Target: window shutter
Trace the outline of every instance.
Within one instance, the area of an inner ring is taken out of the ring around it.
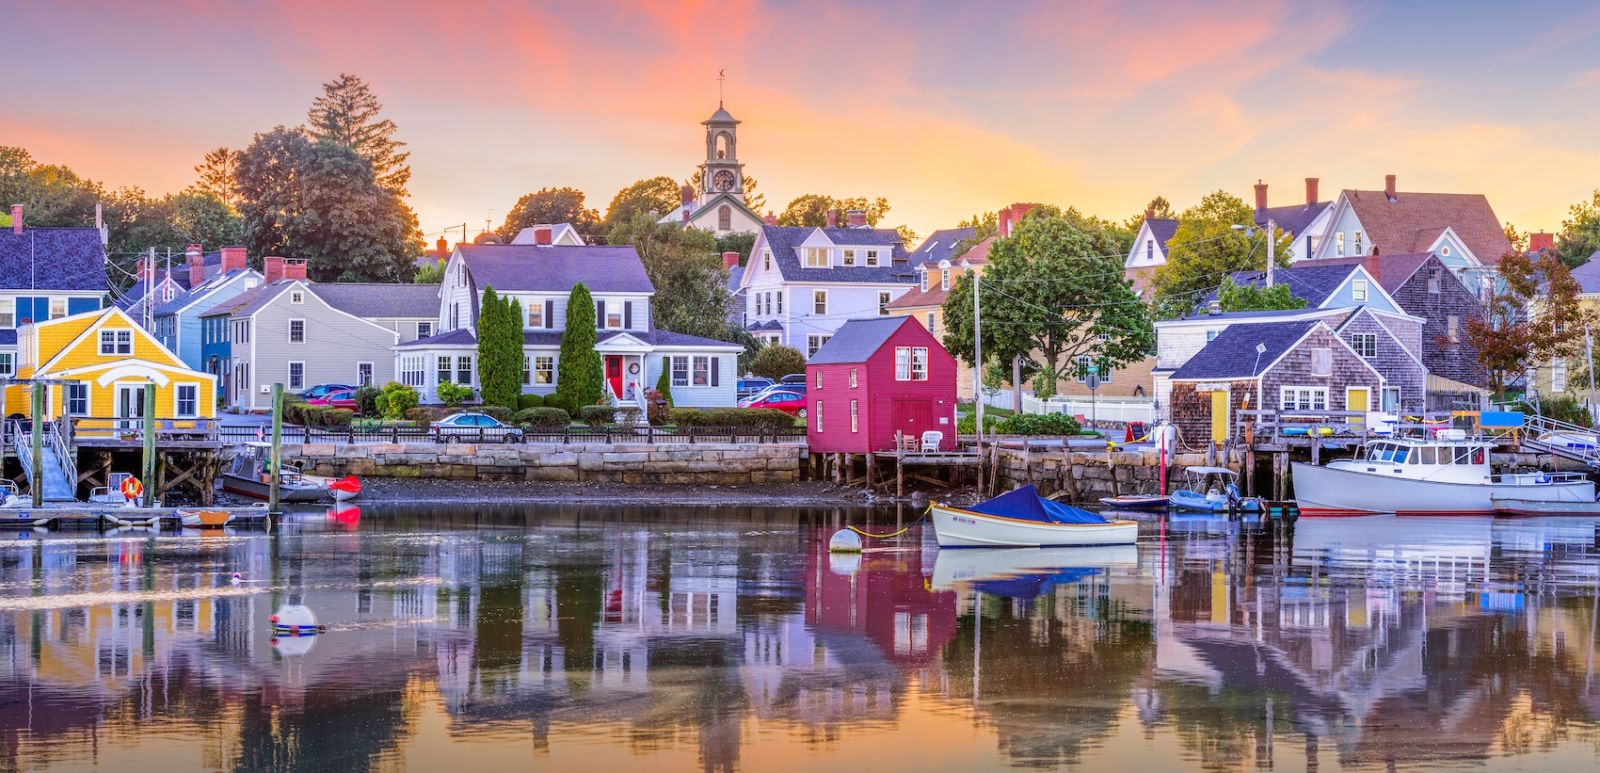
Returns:
[[[544,302],[543,327],[548,329],[555,327],[554,322],[555,318],[554,305],[554,299],[546,299]]]
[[[604,300],[596,300],[596,328],[604,328],[605,324],[606,308]]]
[[[719,386],[719,367],[720,357],[713,356],[709,358],[710,380],[710,385],[714,387]]]
[[[624,310],[623,329],[633,329],[633,301],[625,301],[624,306]]]
[[[1315,348],[1311,350],[1311,362],[1313,375],[1320,376],[1327,376],[1331,375],[1332,367],[1332,351],[1328,348]]]

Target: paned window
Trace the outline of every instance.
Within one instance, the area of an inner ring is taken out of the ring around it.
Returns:
[[[813,290],[813,313],[818,316],[824,316],[827,314],[828,302],[827,290]]]
[[[305,340],[305,320],[299,319],[291,319],[289,322],[289,341],[292,343],[303,343]]]
[[[304,389],[304,362],[292,361],[288,363],[288,383],[287,388],[291,391],[300,391]]]
[[[671,366],[671,382],[673,387],[687,387],[689,384],[689,357],[679,356],[670,358]]]
[[[710,358],[706,356],[693,356],[692,361],[693,372],[692,375],[692,385],[699,387],[710,386]]]
[[[1284,411],[1325,411],[1327,407],[1328,388],[1324,387],[1296,386],[1282,386],[1280,390],[1280,409]]]
[[[827,268],[830,266],[829,259],[829,250],[826,248],[804,248],[805,263],[805,267],[810,268]]]
[[[456,357],[457,383],[463,385],[471,385],[473,381],[472,374],[472,358],[469,356],[462,355]]]
[[[118,330],[101,330],[99,336],[99,351],[101,355],[132,355],[132,331],[125,329]]]
[[[813,356],[827,343],[831,336],[815,335],[808,335],[807,340],[807,358]]]
[[[178,384],[175,390],[176,401],[175,410],[177,418],[193,418],[198,416],[198,402],[199,386],[194,384]],[[70,408],[70,394],[69,396],[69,412]]]
[[[1357,333],[1352,335],[1351,340],[1352,348],[1361,356],[1365,358],[1373,358],[1376,354],[1376,334],[1370,333]]]
[[[549,385],[554,383],[555,365],[555,357],[544,355],[531,358],[533,365],[533,384],[538,385]]]

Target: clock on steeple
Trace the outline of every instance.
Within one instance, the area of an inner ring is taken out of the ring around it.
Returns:
[[[742,164],[738,162],[736,154],[736,137],[738,121],[719,104],[718,110],[702,124],[706,127],[706,161],[700,166],[701,182],[700,198],[702,205],[713,197],[724,194],[743,202]]]

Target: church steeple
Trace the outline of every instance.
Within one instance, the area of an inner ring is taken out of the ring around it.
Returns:
[[[738,121],[720,103],[717,111],[708,119],[702,123],[706,128],[706,161],[701,165],[700,196],[702,204],[719,195],[726,194],[743,202],[742,164],[738,162],[736,153]]]

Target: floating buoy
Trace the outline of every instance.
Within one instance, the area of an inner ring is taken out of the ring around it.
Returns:
[[[829,549],[830,553],[860,553],[863,547],[861,538],[856,532],[849,529],[840,529],[830,538]]]
[[[241,573],[237,572],[233,572],[230,578],[230,583],[234,585],[238,585],[244,582]]]
[[[299,604],[286,604],[278,609],[269,619],[277,636],[308,636],[317,634],[320,630],[313,612],[308,608]]]

